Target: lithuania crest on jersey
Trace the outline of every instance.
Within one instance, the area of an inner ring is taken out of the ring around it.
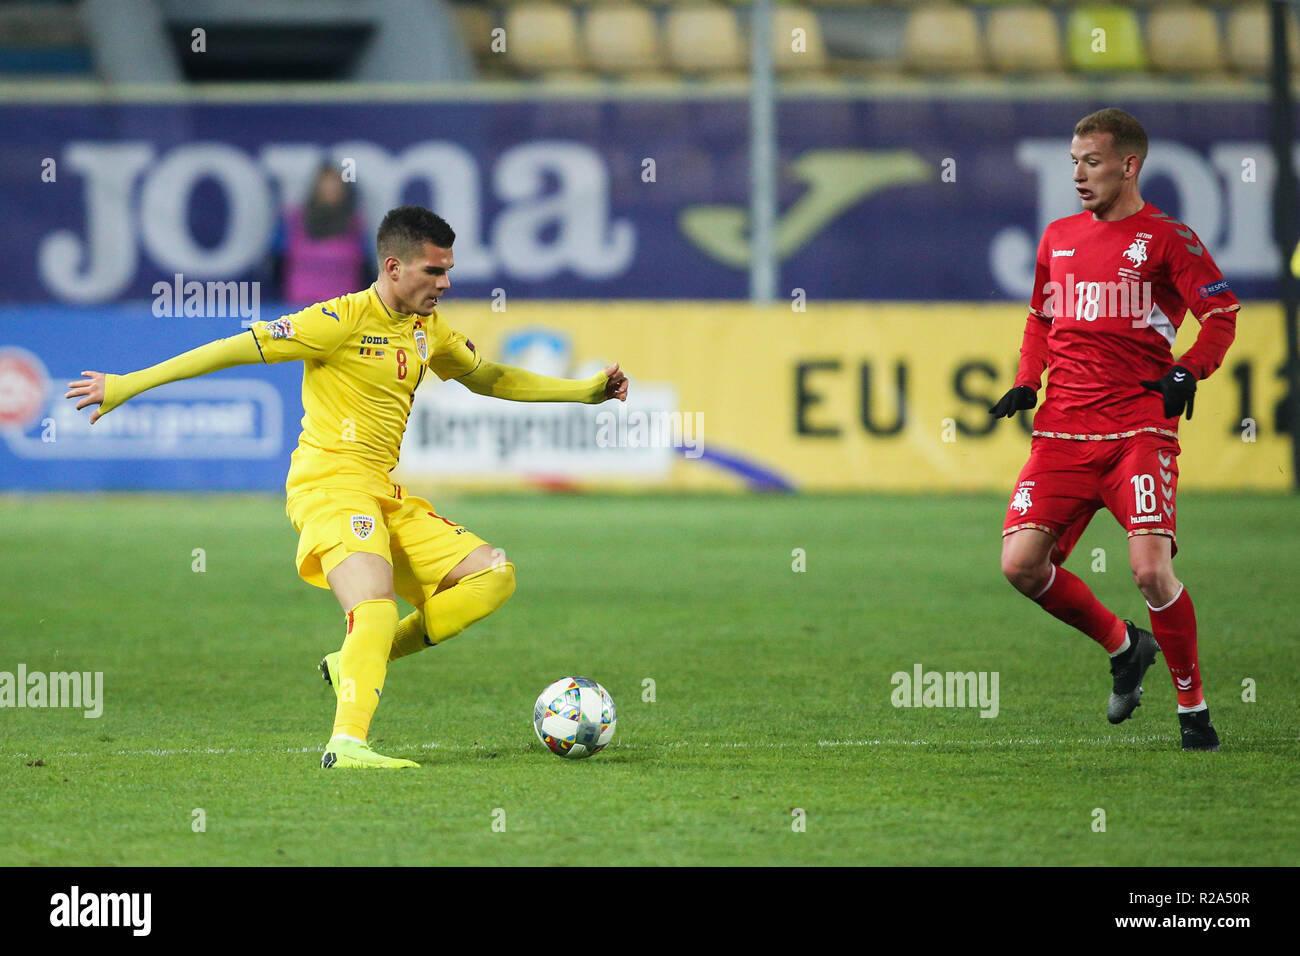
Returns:
[[[1011,503],[1010,508],[1019,512],[1022,516],[1027,513],[1032,505],[1030,489],[1026,487],[1021,487],[1017,489]]]
[[[1123,257],[1131,261],[1134,267],[1139,267],[1148,259],[1147,246],[1147,240],[1142,238],[1135,238],[1128,249],[1123,252]]]
[[[428,358],[428,347],[426,333],[421,327],[414,330],[414,338],[418,355],[419,355],[421,362],[426,362]]]

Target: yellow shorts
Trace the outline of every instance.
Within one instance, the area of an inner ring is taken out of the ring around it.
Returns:
[[[435,513],[431,503],[420,497],[406,496],[404,488],[394,485],[393,494],[380,496],[344,489],[317,489],[299,492],[288,499],[286,511],[300,537],[296,560],[299,576],[309,584],[328,589],[327,576],[348,556],[355,553],[377,554],[393,566],[395,592],[416,607],[422,606],[444,577],[469,554],[486,543],[474,533]]]

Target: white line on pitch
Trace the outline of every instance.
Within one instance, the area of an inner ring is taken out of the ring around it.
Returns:
[[[1085,745],[1095,746],[1116,743],[1167,743],[1170,736],[1142,736],[1063,738],[1014,738],[999,740],[966,739],[962,740],[892,739],[821,740],[814,742],[719,742],[715,741],[615,742],[610,751],[629,749],[726,749],[781,750],[892,747],[997,747]],[[123,749],[92,752],[78,751],[61,751],[42,753],[12,753],[10,757],[43,759],[65,757],[126,756],[249,755],[323,753],[323,746],[281,749],[271,748],[219,748]],[[436,750],[455,752],[474,752],[511,751],[516,745],[493,747],[476,744],[447,745],[431,742],[412,744],[385,742],[381,746],[389,751]],[[1255,744],[1293,743],[1291,740],[1253,740]]]

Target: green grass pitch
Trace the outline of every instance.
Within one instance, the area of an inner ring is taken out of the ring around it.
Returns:
[[[436,497],[441,509],[505,550],[518,567],[519,591],[501,611],[445,645],[393,664],[371,735],[377,750],[420,760],[419,771],[323,772],[317,766],[334,705],[315,663],[342,641],[343,619],[331,595],[301,583],[292,567],[296,538],[275,496],[43,496],[0,498],[1,671],[103,671],[103,715],[95,720],[69,709],[0,709],[0,846],[9,865],[404,864],[993,864],[1226,865],[1295,864],[1300,835],[1297,686],[1300,682],[1300,511],[1293,496],[1180,495],[1180,575],[1196,600],[1206,692],[1225,747],[1218,755],[1179,752],[1172,683],[1159,657],[1134,720],[1114,728],[1104,720],[1109,677],[1103,652],[1014,592],[998,571],[1003,497]],[[588,761],[558,760],[539,745],[529,723],[535,694],[563,674],[589,675],[608,687],[619,708],[612,746]],[[894,708],[891,674],[924,670],[999,672],[999,714],[983,719],[974,708]],[[1146,622],[1118,525],[1103,511],[1068,564],[1119,614]],[[1106,571],[1092,571],[1095,548],[1105,551]],[[793,571],[794,549],[805,550],[806,571]],[[1254,681],[1255,701],[1242,701],[1245,680]]]

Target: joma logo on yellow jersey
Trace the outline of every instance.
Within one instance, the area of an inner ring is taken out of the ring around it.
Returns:
[[[362,345],[388,345],[388,337],[382,336],[377,336],[363,335],[361,342]]]

